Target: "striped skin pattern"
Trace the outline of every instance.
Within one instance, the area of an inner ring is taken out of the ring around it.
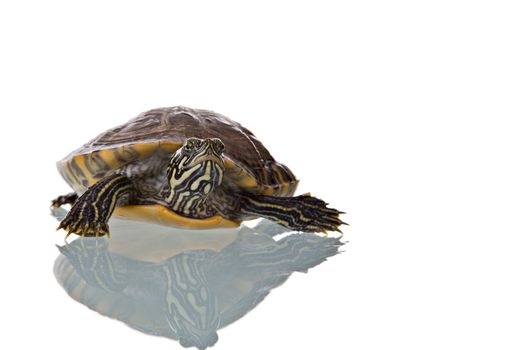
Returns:
[[[169,191],[164,194],[164,199],[172,209],[188,217],[210,216],[214,212],[206,205],[206,200],[215,188],[221,185],[224,172],[224,164],[221,157],[224,147],[222,141],[218,139],[208,139],[202,140],[194,138],[189,138],[183,148],[178,150],[172,158],[168,167],[167,176],[169,184]]]
[[[107,222],[119,200],[130,193],[133,186],[131,182],[125,175],[115,174],[100,181],[93,186],[78,199],[62,222],[58,226],[57,230],[64,228],[67,232],[66,238],[72,233],[84,236],[100,236],[109,235],[109,231]]]
[[[244,220],[262,217],[274,221],[291,230],[307,232],[319,232],[336,231],[341,232],[338,226],[346,224],[338,216],[345,213],[327,206],[329,205],[322,200],[307,194],[291,197],[281,197],[256,194],[232,188],[220,187],[212,197],[212,206],[218,211],[219,215],[236,220]]]
[[[339,215],[344,213],[335,209],[327,207],[328,204],[322,200],[308,195],[302,195],[294,197],[279,197],[259,195],[255,195],[246,192],[241,196],[242,204],[242,212],[249,215],[260,216],[276,222],[293,230],[308,232],[319,232],[336,231],[341,232],[339,226],[346,223],[339,219]]]

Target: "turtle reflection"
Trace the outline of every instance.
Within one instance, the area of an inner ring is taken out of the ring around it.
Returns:
[[[263,221],[253,229],[243,226],[234,230],[184,231],[147,224],[129,224],[124,221],[114,220],[112,240],[90,238],[78,239],[59,248],[61,254],[56,260],[54,270],[56,278],[71,297],[104,315],[117,319],[142,332],[178,340],[182,346],[203,349],[214,344],[218,339],[217,330],[240,318],[262,301],[271,290],[280,285],[295,271],[305,271],[337,253],[342,244],[339,239],[323,237],[312,234],[292,234],[278,240],[271,237],[279,232],[279,226]]]

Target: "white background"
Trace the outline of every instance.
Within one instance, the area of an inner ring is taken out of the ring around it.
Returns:
[[[69,190],[56,171],[54,162],[101,132],[153,107],[179,105],[216,110],[251,128],[279,160],[291,167],[301,180],[300,192],[309,191],[349,214],[343,218],[352,225],[345,228],[346,251],[306,274],[297,274],[246,317],[219,332],[218,349],[525,349],[525,235],[524,102],[525,84],[524,15],[520,1],[267,1],[256,2],[98,1],[5,1],[0,4],[0,36],[1,200],[2,230],[0,307],[1,349],[35,346],[58,349],[128,348],[175,349],[179,344],[169,340],[147,336],[93,312],[68,298],[55,281],[51,268],[64,232],[54,232],[56,222],[47,213],[50,199]]]

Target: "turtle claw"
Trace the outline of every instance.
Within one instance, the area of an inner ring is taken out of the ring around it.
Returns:
[[[64,240],[68,240],[67,239],[71,234],[72,233],[70,230],[68,233],[67,231],[65,238],[64,236]]]
[[[75,234],[82,237],[97,237],[107,235],[109,235],[109,231],[107,221],[107,216],[101,214],[105,213],[96,206],[96,202],[90,197],[88,192],[87,192],[77,200],[73,205],[71,209],[60,223],[56,230],[63,229],[67,232],[66,239],[70,234]]]
[[[329,204],[315,197],[311,196],[304,197],[304,195],[302,197],[304,207],[303,216],[307,218],[304,229],[302,230],[312,232],[320,232],[327,234],[331,231],[335,231],[343,234],[339,227],[347,224],[338,217],[342,212],[333,208],[328,207]]]
[[[57,230],[63,229],[67,232],[65,239],[67,239],[71,234],[75,234],[82,237],[96,237],[109,236],[109,229],[107,223],[89,219],[89,216],[83,216],[83,208],[79,210],[77,208],[73,208],[61,222],[57,228]]]

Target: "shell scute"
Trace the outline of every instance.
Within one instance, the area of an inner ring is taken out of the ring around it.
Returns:
[[[159,154],[170,154],[176,151],[188,137],[208,138],[213,137],[220,138],[225,146],[226,176],[236,185],[252,192],[276,195],[292,195],[299,182],[286,166],[275,161],[263,144],[247,129],[238,123],[218,113],[178,106],[154,109],[143,113],[126,123],[106,131],[58,162],[57,166],[64,179],[78,192],[83,192],[91,185],[112,172],[130,163],[140,161]]]

